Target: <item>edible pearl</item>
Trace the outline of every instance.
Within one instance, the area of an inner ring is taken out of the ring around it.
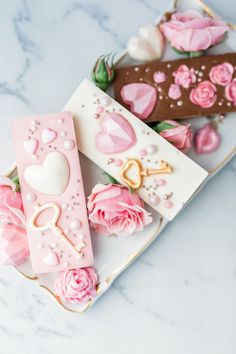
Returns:
[[[155,196],[151,196],[149,199],[149,203],[152,205],[157,205],[158,204],[160,200],[159,197]]]
[[[63,119],[62,118],[58,118],[57,121],[58,124],[62,124],[63,123]]]
[[[103,113],[104,109],[104,107],[100,106],[98,106],[96,110],[96,113],[99,114]]]
[[[164,186],[166,183],[167,182],[163,179],[159,179],[157,180],[157,184],[160,188],[160,186]]]
[[[70,211],[74,210],[73,209],[73,207],[72,206],[68,206],[67,210]]]
[[[32,120],[34,121],[31,121],[31,125],[36,126],[37,125],[37,121],[36,120]]]
[[[181,101],[177,101],[177,106],[182,106],[183,104],[183,102]]]
[[[155,154],[157,151],[158,150],[156,145],[153,144],[147,147],[147,153],[150,154]]]
[[[100,104],[103,106],[108,106],[109,105],[111,101],[109,97],[104,96],[104,98],[103,96],[100,100]]]
[[[139,155],[142,157],[147,155],[147,150],[146,149],[142,149],[139,151]]]
[[[75,144],[73,140],[69,139],[67,140],[65,140],[63,145],[64,145],[65,150],[72,150],[74,148]]]
[[[169,209],[172,208],[173,204],[171,201],[168,201],[165,203],[165,207]]]
[[[123,162],[122,160],[118,159],[116,160],[114,161],[116,162],[114,162],[117,167],[118,167],[122,166]]]
[[[38,243],[37,246],[39,249],[43,248],[43,243]]]
[[[64,229],[65,234],[69,234],[70,232],[71,231],[67,228]]]
[[[38,155],[37,154],[33,154],[32,157],[35,161],[36,160],[38,159]]]
[[[81,221],[77,219],[73,219],[70,223],[70,228],[74,230],[80,229],[82,224],[81,225]]]
[[[51,245],[52,248],[57,248],[57,245],[54,241]]]
[[[64,262],[63,265],[64,267],[68,267],[69,265],[69,263],[68,262]]]
[[[85,236],[84,234],[79,234],[78,236],[80,240],[84,240]]]
[[[64,137],[66,136],[66,132],[65,131],[61,131],[60,134],[63,138]]]
[[[62,209],[66,209],[67,208],[67,204],[63,203],[62,205]]]
[[[28,194],[27,192],[26,198],[27,202],[30,202],[31,203],[35,201],[36,200],[36,196],[33,192],[29,192]]]

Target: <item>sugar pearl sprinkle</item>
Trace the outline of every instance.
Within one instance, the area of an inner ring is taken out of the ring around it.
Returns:
[[[151,155],[156,153],[157,151],[158,150],[156,145],[152,144],[148,146],[146,150],[148,154],[150,154]]]
[[[65,150],[72,150],[74,148],[75,144],[76,143],[72,140],[70,139],[66,139],[68,140],[65,140],[63,145]]]
[[[36,199],[36,195],[32,192],[30,192],[26,194],[26,201],[30,203],[33,203]]]
[[[105,96],[100,99],[100,103],[103,107],[107,106],[111,103],[111,99],[109,97]]]
[[[70,227],[72,230],[76,230],[80,229],[82,225],[80,220],[76,219],[73,219],[70,223]]]
[[[63,138],[64,137],[66,136],[66,132],[65,131],[61,131],[60,134]]]
[[[65,121],[61,118],[58,118],[57,121],[58,124],[61,124]]]
[[[149,203],[152,205],[157,205],[158,204],[160,200],[159,197],[156,196],[156,195],[152,195],[154,196],[149,197]]]
[[[139,151],[139,155],[142,157],[146,156],[147,154],[147,150],[146,149],[142,149]]]
[[[168,209],[172,208],[173,207],[173,203],[170,201],[166,201],[165,203],[165,207]]]

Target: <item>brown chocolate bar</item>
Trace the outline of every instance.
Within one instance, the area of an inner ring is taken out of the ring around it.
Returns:
[[[116,100],[138,117],[146,122],[153,122],[168,119],[180,119],[189,118],[206,115],[211,115],[236,111],[236,53],[229,53],[220,55],[204,56],[196,58],[180,59],[172,61],[153,61],[145,64],[116,68],[116,77],[114,85]]]

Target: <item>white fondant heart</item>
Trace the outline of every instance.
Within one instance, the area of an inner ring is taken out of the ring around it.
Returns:
[[[58,265],[59,261],[57,254],[54,252],[49,252],[47,256],[43,259],[44,263],[51,266],[55,266]]]
[[[139,29],[139,36],[135,36],[131,37],[128,43],[127,48],[129,54],[133,59],[143,61],[150,61],[155,59],[159,59],[162,56],[164,43],[162,35],[160,31],[157,26],[149,24]]]
[[[63,154],[59,152],[50,152],[46,157],[42,165],[36,164],[30,165],[25,168],[24,175],[25,180],[28,185],[33,189],[39,192],[50,195],[60,195],[65,189],[67,185],[69,178],[69,165],[67,160]]]
[[[23,141],[23,147],[27,153],[28,152],[30,154],[34,154],[38,146],[38,140],[33,138]]]
[[[46,129],[43,129],[42,134],[42,140],[44,144],[47,144],[55,140],[55,139],[57,135],[57,133],[55,131],[48,128],[44,128]]]

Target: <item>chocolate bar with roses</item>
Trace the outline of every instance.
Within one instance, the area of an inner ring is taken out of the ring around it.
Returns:
[[[114,86],[116,99],[124,106],[140,119],[149,122],[161,121],[167,119],[178,119],[191,118],[206,115],[211,115],[236,111],[236,53],[228,53],[220,55],[204,56],[196,58],[180,59],[172,61],[154,61],[144,64],[117,68],[116,73],[116,78]]]

